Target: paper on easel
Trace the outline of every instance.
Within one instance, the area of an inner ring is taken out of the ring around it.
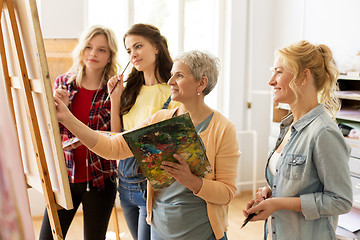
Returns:
[[[0,101],[4,104],[0,104],[0,111],[3,115],[0,119],[0,129],[2,130],[0,136],[0,217],[0,224],[1,228],[0,233],[0,239],[13,239],[34,240],[34,234],[29,203],[29,199],[27,193],[27,187],[22,164],[21,154],[18,147],[18,142],[16,134],[15,123],[11,117],[12,114],[7,101],[4,83],[2,77],[0,77]],[[2,68],[0,66],[0,72],[2,72]]]

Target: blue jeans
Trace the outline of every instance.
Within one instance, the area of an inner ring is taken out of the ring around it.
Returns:
[[[120,182],[118,189],[122,210],[124,214],[128,227],[134,240],[150,240],[150,225],[147,224],[146,219],[147,214],[146,207],[146,190],[138,190],[141,189],[145,189],[141,186],[137,187],[137,185],[146,185],[146,181],[136,184],[132,183],[128,183]]]
[[[166,240],[168,239],[164,239],[160,237],[154,228],[155,227],[151,227],[151,240]],[[216,238],[214,234],[214,233],[206,240],[216,240]],[[228,240],[227,237],[226,231],[221,239],[218,240]],[[189,240],[191,240],[190,238]]]

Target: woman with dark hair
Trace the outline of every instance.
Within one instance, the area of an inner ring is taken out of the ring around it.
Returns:
[[[163,108],[174,108],[180,104],[171,102],[170,93],[170,87],[166,83],[171,76],[170,72],[173,64],[168,48],[166,39],[155,26],[144,24],[135,24],[126,32],[123,39],[125,47],[133,67],[126,81],[126,86],[123,88],[123,76],[116,76],[109,80],[109,91],[111,91],[117,82],[120,81],[119,87],[114,90],[111,95],[111,130],[117,132],[128,130],[133,128],[158,111]],[[124,160],[119,162],[119,185],[118,189],[120,197],[121,205],[126,221],[133,238],[144,240],[150,239],[150,227],[146,222],[146,195],[147,185],[145,176],[139,172],[139,166],[133,157]]]

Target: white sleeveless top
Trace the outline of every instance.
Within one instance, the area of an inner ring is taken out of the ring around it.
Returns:
[[[276,169],[276,165],[280,156],[280,153],[279,153],[275,151],[274,152],[269,161],[269,165],[268,166],[270,171],[272,175],[275,175]]]

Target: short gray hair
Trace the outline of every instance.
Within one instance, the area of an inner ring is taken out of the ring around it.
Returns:
[[[218,77],[220,68],[219,59],[208,52],[196,50],[192,50],[194,51],[185,52],[177,56],[174,61],[178,60],[189,66],[190,70],[196,81],[199,81],[205,75],[208,79],[208,83],[206,87],[203,91],[202,94],[206,95],[210,93],[214,88],[217,82]]]

